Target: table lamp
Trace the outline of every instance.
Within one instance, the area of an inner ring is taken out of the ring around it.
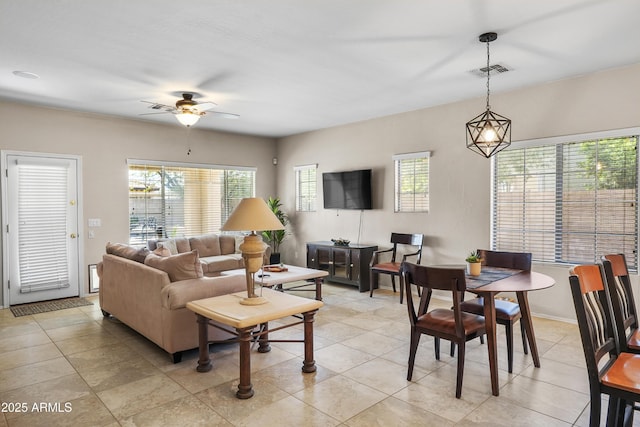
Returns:
[[[244,198],[241,201],[221,228],[224,231],[251,231],[251,234],[245,236],[244,241],[239,247],[243,257],[246,273],[247,297],[241,300],[240,303],[246,305],[258,305],[266,303],[267,299],[261,296],[256,295],[254,289],[254,274],[259,271],[263,264],[264,253],[267,246],[264,242],[261,236],[256,233],[256,231],[281,230],[285,229],[280,221],[273,213],[263,199],[259,198]]]

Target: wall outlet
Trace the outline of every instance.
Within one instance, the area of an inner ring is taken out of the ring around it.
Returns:
[[[89,230],[88,233],[88,238],[91,239],[95,238],[95,231],[93,230]]]

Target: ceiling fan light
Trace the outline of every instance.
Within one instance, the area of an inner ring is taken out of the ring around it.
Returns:
[[[177,113],[176,116],[177,120],[183,125],[187,127],[189,127],[197,123],[200,118],[200,115],[187,110]]]

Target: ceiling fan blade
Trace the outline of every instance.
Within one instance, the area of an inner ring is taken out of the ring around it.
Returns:
[[[209,112],[208,115],[215,115],[215,116],[227,119],[238,119],[241,117],[237,114],[223,112],[219,112],[213,111],[215,112]]]
[[[154,110],[163,110],[169,112],[175,110],[175,108],[176,107],[149,101],[141,100],[140,102],[151,104],[147,107]]]
[[[162,112],[146,113],[142,113],[137,115],[155,115],[171,113],[168,111],[160,111]]]
[[[203,103],[198,103],[198,104],[194,106],[194,108],[200,111],[207,111],[212,109],[216,107],[217,105],[216,103],[210,102],[201,102]]]

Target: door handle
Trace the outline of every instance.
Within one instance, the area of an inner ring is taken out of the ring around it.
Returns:
[[[70,238],[75,239],[77,237],[76,233],[71,233],[70,236]]]

